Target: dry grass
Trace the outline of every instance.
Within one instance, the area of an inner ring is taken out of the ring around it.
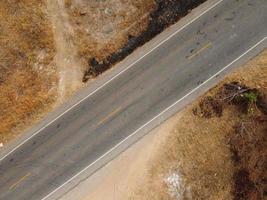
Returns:
[[[34,114],[38,113],[49,105],[54,101],[53,94],[55,94],[55,86],[57,82],[56,74],[56,70],[52,62],[55,54],[53,40],[53,36],[45,12],[45,6],[42,0],[31,1],[25,0],[16,1],[12,0],[10,1],[1,1],[0,6],[0,95],[0,142],[5,143],[17,135],[16,127],[22,128]]]
[[[258,136],[262,138],[262,134],[256,134],[254,141],[249,140],[248,147],[253,149],[253,145],[257,144],[257,149],[254,145],[255,151],[255,155],[250,154],[246,157],[253,156],[244,161],[241,167],[232,160],[233,155],[230,149],[230,142],[231,138],[235,138],[236,125],[245,120],[251,120],[252,116],[240,112],[236,106],[227,104],[223,108],[223,112],[221,117],[214,115],[200,117],[193,114],[192,110],[200,105],[198,104],[208,96],[213,96],[219,92],[225,83],[237,81],[251,88],[256,88],[262,95],[266,103],[267,91],[267,50],[229,76],[221,83],[207,93],[196,102],[185,110],[182,118],[177,123],[176,127],[172,132],[166,142],[161,148],[151,165],[150,174],[145,183],[138,190],[132,199],[145,200],[160,200],[175,199],[170,197],[164,178],[173,171],[179,173],[183,181],[180,192],[183,199],[211,199],[226,200],[233,199],[233,191],[237,182],[233,178],[235,171],[246,167],[251,170],[260,150],[258,150],[259,142],[264,141],[263,139],[258,140]],[[254,181],[260,177],[264,177],[264,172],[261,165],[256,173],[252,171],[250,179]],[[262,132],[267,124],[261,123],[260,128],[253,130]],[[256,195],[260,195],[252,191],[253,194],[247,194],[254,196],[248,199],[253,199]],[[253,116],[258,116],[258,113],[254,113]],[[244,146],[241,152],[244,154]],[[259,157],[261,163],[264,161]],[[240,147],[240,139],[238,144]]]
[[[185,198],[186,199],[230,199],[232,163],[231,164],[230,157],[229,148],[226,144],[227,141],[225,137],[221,132],[224,131],[231,131],[231,126],[236,122],[232,118],[229,123],[219,123],[223,120],[228,119],[234,114],[229,110],[225,116],[224,114],[224,119],[220,118],[215,118],[208,121],[202,118],[196,118],[189,109],[184,114],[164,146],[152,166],[151,170],[151,174],[145,187],[145,189],[141,189],[138,195],[138,198],[134,197],[133,199],[146,200],[150,199],[159,200],[173,199],[168,195],[166,184],[164,183],[164,179],[170,172],[178,172],[182,178],[185,189],[184,191],[180,191]]]

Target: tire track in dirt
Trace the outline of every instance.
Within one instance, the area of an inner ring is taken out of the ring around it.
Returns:
[[[53,27],[54,38],[55,42],[56,50],[55,62],[58,68],[59,76],[58,90],[59,102],[63,102],[64,98],[68,96],[77,89],[82,86],[81,82],[83,75],[83,68],[77,55],[77,51],[75,45],[74,47],[73,40],[74,32],[69,22],[69,19],[65,9],[64,0],[46,0],[48,13]]]

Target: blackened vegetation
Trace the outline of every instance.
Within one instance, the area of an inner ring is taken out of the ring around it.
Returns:
[[[177,22],[180,18],[184,16],[192,9],[205,1],[206,0],[156,0],[157,7],[150,15],[150,20],[147,29],[142,33],[136,37],[129,35],[128,38],[128,42],[122,48],[108,56],[104,60],[98,61],[95,57],[88,61],[89,69],[85,73],[83,78],[83,82],[85,82],[91,77],[95,77],[105,71],[113,65],[120,61],[133,52],[137,47],[141,46],[150,40],[169,26]]]

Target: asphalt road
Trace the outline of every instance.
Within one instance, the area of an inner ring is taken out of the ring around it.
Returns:
[[[50,199],[50,194],[67,181],[137,130],[179,99],[186,95],[252,47],[267,36],[267,0],[225,0],[162,44],[135,64],[78,105],[73,108],[6,157],[0,161],[0,200],[27,200]]]

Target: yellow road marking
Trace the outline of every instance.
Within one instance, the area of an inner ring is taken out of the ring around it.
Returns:
[[[20,179],[15,183],[9,187],[9,190],[12,190],[13,189],[28,177],[32,174],[30,173],[28,173]]]
[[[190,60],[199,55],[200,53],[209,48],[213,45],[211,44],[213,43],[209,42],[207,44],[203,46],[203,47],[193,54],[186,59],[189,59]]]
[[[118,108],[112,112],[98,123],[97,126],[98,126],[104,123],[105,122],[120,111],[122,108],[120,107]]]

